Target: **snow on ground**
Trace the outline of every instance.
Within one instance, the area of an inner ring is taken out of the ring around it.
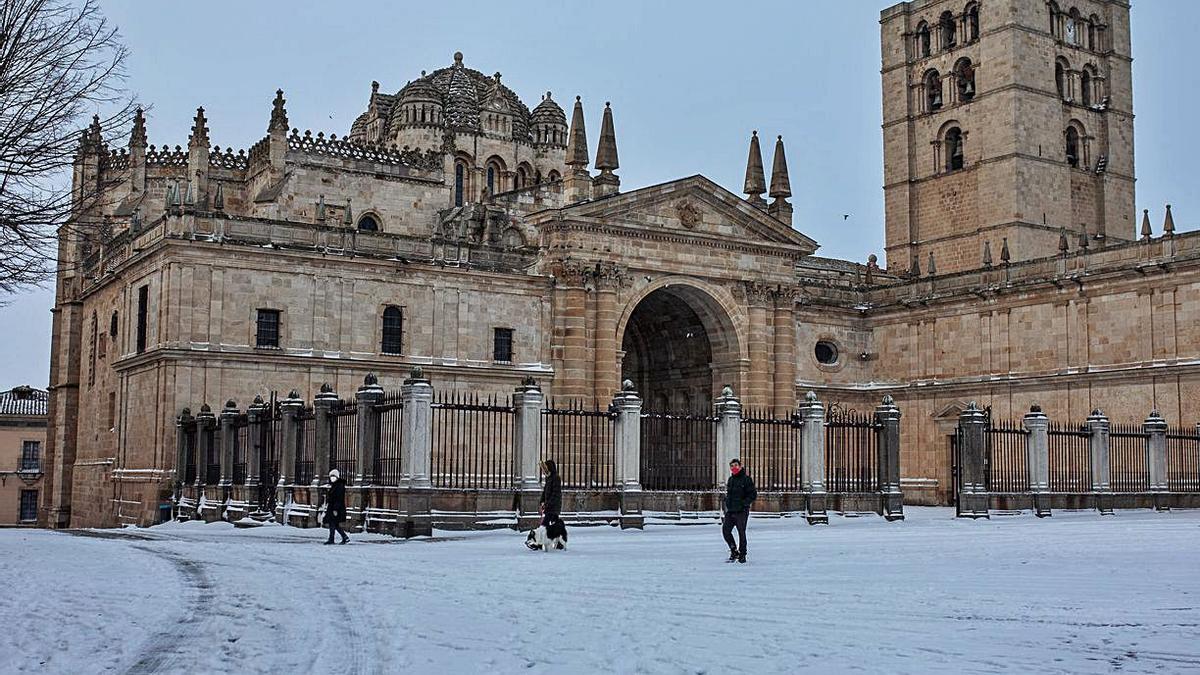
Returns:
[[[375,535],[355,535],[350,546],[319,546],[325,532],[272,526],[243,531],[226,524],[171,524],[148,529],[75,533],[0,529],[0,672],[547,672],[914,672],[1174,672],[1200,668],[1200,512],[1059,513],[1043,521],[1027,515],[972,522],[955,520],[951,510],[914,508],[903,523],[832,517],[828,527],[809,527],[800,518],[752,520],[748,565],[727,564],[717,525],[651,526],[644,532],[575,527],[566,553],[529,553],[515,531],[441,532],[432,540],[403,541]]]

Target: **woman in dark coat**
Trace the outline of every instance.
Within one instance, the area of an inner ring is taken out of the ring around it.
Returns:
[[[334,536],[335,532],[341,535],[340,544],[346,544],[349,539],[345,532],[341,528],[340,524],[346,517],[345,494],[345,482],[341,480],[340,473],[337,469],[332,469],[329,474],[330,486],[327,497],[324,523],[329,527],[329,536],[326,545],[334,544]]]
[[[555,521],[559,519],[562,503],[561,483],[556,462],[549,458],[542,465],[546,475],[540,502],[540,507],[543,517],[542,524],[546,526],[549,521]]]

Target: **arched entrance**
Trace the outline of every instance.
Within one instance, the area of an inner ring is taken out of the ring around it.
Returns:
[[[715,449],[711,419],[714,394],[726,383],[738,385],[740,353],[736,331],[727,312],[709,293],[695,286],[681,283],[664,285],[643,296],[629,313],[621,338],[622,358],[621,377],[632,381],[642,396],[646,413],[642,423],[641,468],[642,485],[647,489],[674,490],[710,489],[715,475]]]

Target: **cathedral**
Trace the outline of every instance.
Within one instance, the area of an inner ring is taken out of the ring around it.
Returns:
[[[475,69],[463,53],[390,94],[373,82],[363,111],[344,136],[293,129],[282,90],[264,110],[266,135],[246,151],[213,146],[204,109],[198,109],[186,146],[148,146],[148,129],[139,113],[124,148],[107,148],[96,123],[82,134],[72,179],[81,205],[61,235],[54,321],[43,525],[81,527],[153,523],[176,475],[176,420],[185,407],[293,390],[310,400],[323,386],[351,393],[372,373],[384,388],[396,388],[416,366],[442,391],[506,395],[523,382],[536,382],[547,395],[603,408],[629,379],[650,410],[706,411],[727,384],[746,407],[788,416],[810,390],[845,408],[869,409],[887,395],[903,410],[901,480],[905,503],[943,504],[951,497],[951,441],[959,413],[973,400],[1011,418],[1038,404],[1054,419],[1076,423],[1100,407],[1115,421],[1141,421],[1152,408],[1176,426],[1200,421],[1200,233],[1176,234],[1169,206],[1161,219],[1136,214],[1129,3],[1120,0],[912,0],[881,12],[886,255],[859,263],[825,258],[794,218],[783,138],[766,140],[769,170],[756,132],[750,135],[745,181],[738,194],[698,174],[632,190],[620,184],[616,109],[604,104],[594,146],[589,143],[584,101],[538,94],[532,109],[496,75]]]

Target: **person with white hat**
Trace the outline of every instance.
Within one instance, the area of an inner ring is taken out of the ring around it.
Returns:
[[[337,468],[330,470],[329,477],[330,486],[327,497],[324,523],[329,529],[329,536],[326,545],[334,544],[334,536],[335,532],[341,535],[340,545],[348,543],[349,539],[346,533],[342,529],[340,524],[346,517],[345,494],[345,483],[341,478],[340,473]]]

